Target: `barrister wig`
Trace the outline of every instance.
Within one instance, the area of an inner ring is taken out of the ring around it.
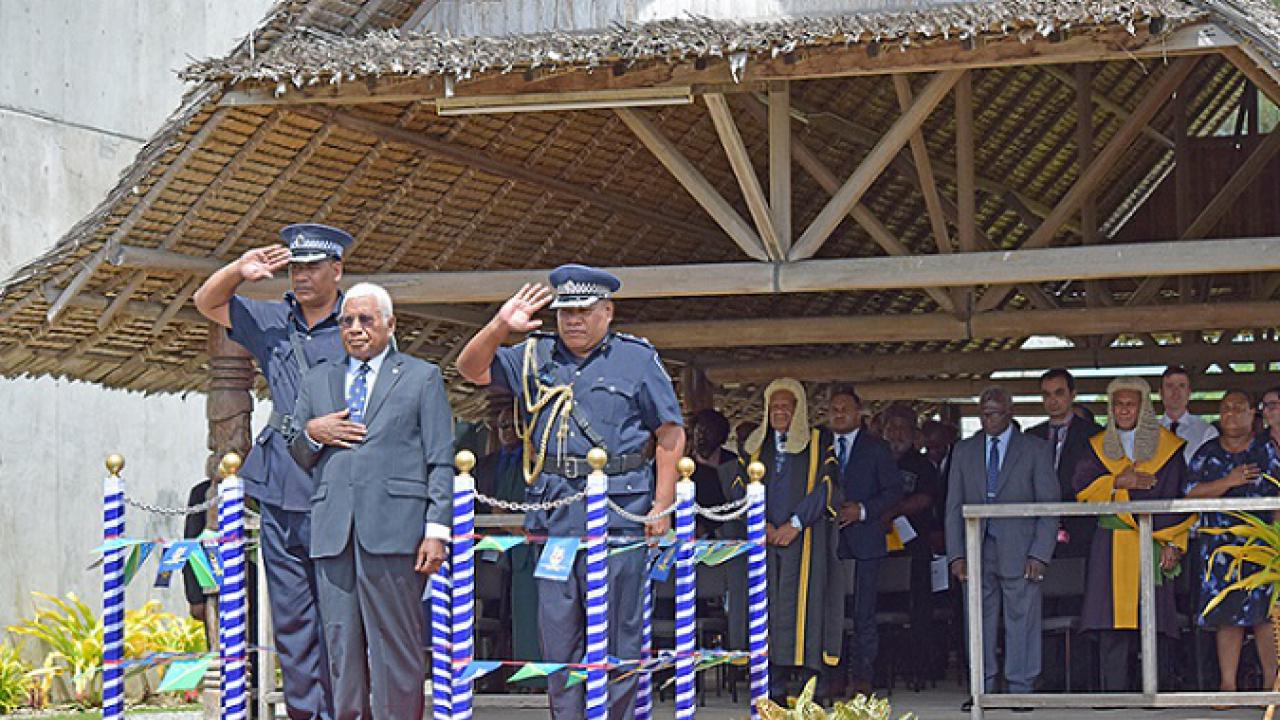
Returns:
[[[807,396],[804,386],[797,380],[790,378],[780,378],[769,384],[764,393],[764,407],[762,423],[750,434],[745,444],[745,450],[752,455],[758,453],[771,428],[769,421],[770,407],[773,396],[780,391],[787,391],[796,397],[796,406],[787,435],[785,449],[788,454],[795,454],[805,450],[809,442],[810,431],[807,408]]]
[[[1115,378],[1107,387],[1108,405],[1108,419],[1103,442],[1103,451],[1110,459],[1124,459],[1125,454],[1112,407],[1116,393],[1126,391],[1137,392],[1142,399],[1134,437],[1134,463],[1144,462],[1154,457],[1158,445],[1161,428],[1151,400],[1151,388],[1145,379],[1133,375]]]

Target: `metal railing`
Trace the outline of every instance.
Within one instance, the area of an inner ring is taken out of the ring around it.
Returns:
[[[1155,500],[1105,503],[1025,503],[964,505],[966,564],[969,569],[964,587],[966,612],[972,720],[982,720],[985,709],[1023,707],[1199,707],[1229,705],[1280,705],[1280,692],[1162,692],[1158,690],[1153,533],[1153,514],[1280,510],[1280,498]],[[1140,693],[1036,693],[1004,694],[986,693],[982,639],[981,520],[1012,518],[1110,515],[1119,513],[1131,514],[1137,519],[1139,538],[1139,623],[1142,689]]]

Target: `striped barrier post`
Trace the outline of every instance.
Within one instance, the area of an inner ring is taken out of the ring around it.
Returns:
[[[439,571],[431,576],[430,581],[432,656],[432,720],[451,720],[452,716],[451,700],[453,677],[449,638],[451,628],[450,619],[450,585],[448,577],[448,563],[446,562]]]
[[[765,533],[765,488],[761,481],[767,469],[760,463],[754,461],[748,468],[749,483],[747,489],[748,508],[747,516],[748,564],[748,630],[749,668],[751,695],[751,720],[760,720],[756,704],[769,696],[768,629],[768,608]]]
[[[451,692],[450,708],[453,720],[472,720],[473,682],[460,679],[468,664],[473,660],[475,613],[474,519],[475,485],[471,472],[476,462],[474,454],[464,449],[455,456],[455,463],[459,471],[454,480],[451,577],[452,581]]]
[[[219,503],[218,515],[220,538],[219,550],[223,573],[223,580],[219,595],[219,611],[222,720],[245,720],[248,716],[247,687],[247,627],[246,572],[244,549],[245,526],[243,481],[237,475],[242,460],[237,453],[227,453],[220,464]]]
[[[103,620],[104,626],[103,649],[103,696],[102,717],[106,720],[122,720],[124,716],[124,674],[122,665],[124,649],[124,570],[126,551],[122,549],[108,550],[104,555],[103,572]],[[103,539],[108,542],[123,537],[125,529],[124,500],[124,481],[121,475],[124,465],[124,458],[116,453],[106,459],[107,474],[103,487]]]
[[[646,563],[644,576],[642,580],[642,610],[641,649],[640,658],[642,662],[647,662],[653,656],[652,637],[652,625],[653,595],[648,565]],[[637,679],[637,695],[635,705],[634,720],[651,720],[653,707],[652,686],[652,673],[647,671],[641,671]]]
[[[585,661],[588,665],[585,693],[585,716],[587,720],[607,720],[609,710],[608,687],[608,671],[601,666],[606,662],[608,649],[608,548],[607,544],[608,522],[608,480],[603,470],[607,460],[607,453],[601,448],[593,448],[588,454],[588,462],[592,469],[586,484],[586,592],[585,615],[586,626]]]
[[[694,655],[696,648],[696,568],[694,564],[694,509],[695,487],[691,477],[695,469],[693,461],[686,457],[677,462],[681,478],[676,487],[675,533],[678,545],[675,568],[675,644],[676,658],[675,683],[675,720],[692,720],[696,710],[696,689],[695,670],[697,659]]]

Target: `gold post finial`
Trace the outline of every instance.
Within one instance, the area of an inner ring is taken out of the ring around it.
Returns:
[[[677,463],[677,469],[680,474],[682,480],[690,480],[692,475],[696,470],[696,464],[689,456],[683,456]]]
[[[470,474],[472,470],[475,466],[477,461],[474,453],[468,450],[461,450],[455,456],[455,465],[462,474]]]
[[[122,455],[113,453],[106,458],[105,465],[110,474],[114,476],[119,476],[125,465],[125,460]]]
[[[598,447],[590,450],[587,455],[587,459],[588,463],[595,472],[602,472],[608,460],[607,452],[603,449]]]
[[[764,477],[766,473],[766,469],[764,465],[758,461],[750,463],[747,469],[747,472],[751,482],[760,482]]]
[[[224,478],[235,475],[241,467],[242,461],[241,456],[234,452],[230,452],[224,455],[219,467],[219,474]]]

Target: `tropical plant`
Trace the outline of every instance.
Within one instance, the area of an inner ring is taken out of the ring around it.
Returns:
[[[20,656],[20,649],[16,646],[7,643],[0,645],[0,715],[10,713],[25,703],[29,701],[34,682],[30,669]]]
[[[42,672],[47,676],[69,677],[74,701],[81,706],[99,705],[101,701],[100,681],[102,660],[103,626],[91,608],[71,592],[63,599],[36,591],[33,595],[45,605],[37,603],[36,616],[8,628],[11,633],[35,638],[44,644],[48,651]]]
[[[140,608],[126,612],[125,656],[129,658],[141,658],[153,653],[198,653],[206,650],[204,626],[192,618],[182,617],[163,610],[160,601],[150,600]]]
[[[799,696],[789,708],[785,708],[766,698],[759,700],[756,706],[762,720],[892,720],[892,709],[890,703],[885,699],[859,694],[849,700],[837,703],[828,711],[813,700],[817,681],[816,677],[810,679]],[[915,720],[915,714],[909,713],[900,717],[899,720]]]

